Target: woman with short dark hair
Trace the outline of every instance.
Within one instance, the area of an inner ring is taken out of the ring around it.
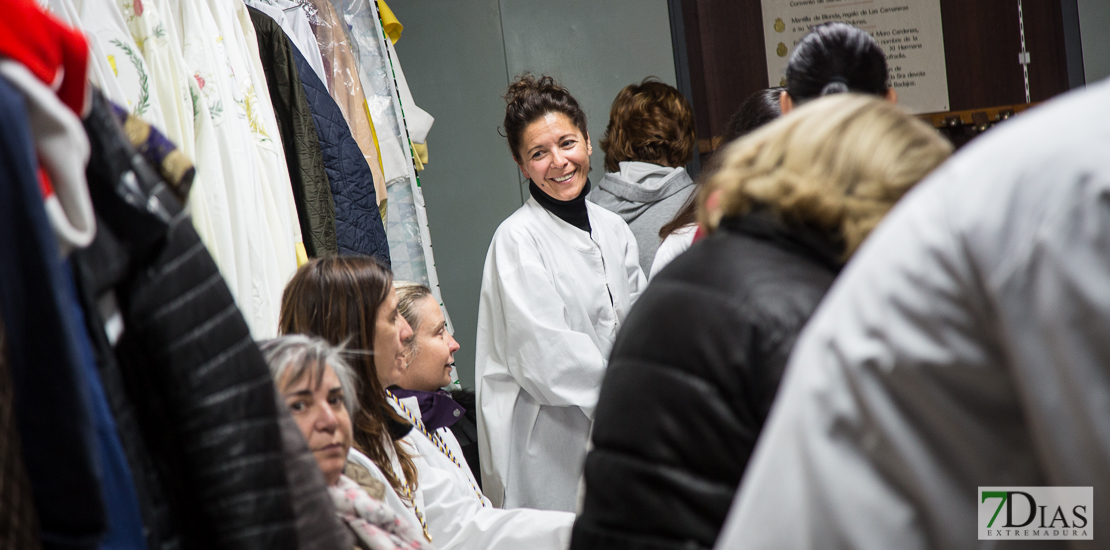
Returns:
[[[606,174],[589,196],[589,200],[621,216],[635,235],[639,249],[640,265],[646,274],[649,270],[662,239],[658,236],[661,227],[674,217],[694,191],[694,183],[683,167],[692,158],[696,141],[693,112],[689,104],[676,88],[648,77],[641,83],[627,86],[619,92],[612,104],[606,135],[600,143],[605,155]]]
[[[530,199],[498,227],[486,257],[479,307],[475,368],[483,487],[493,502],[507,508],[520,507],[573,511],[594,410],[612,343],[628,309],[647,283],[641,271],[635,238],[622,218],[587,200],[590,145],[585,114],[571,94],[549,77],[527,76],[518,77],[508,89],[504,128],[514,161],[529,182]]]

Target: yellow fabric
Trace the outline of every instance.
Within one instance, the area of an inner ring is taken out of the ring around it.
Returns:
[[[297,242],[295,246],[296,262],[298,268],[308,263],[308,259],[307,252],[302,242]]]
[[[377,0],[377,4],[379,8],[380,16],[385,34],[389,37],[392,43],[395,44],[399,41],[403,29],[403,25],[399,21],[384,0]]]
[[[412,143],[413,153],[415,168],[418,172],[424,170],[424,165],[428,163],[428,151],[427,144],[417,143]]]
[[[371,114],[368,108],[368,104],[364,98],[364,108],[366,112],[368,120],[372,121],[370,127],[373,141],[377,155],[379,169],[383,171],[384,175],[384,168],[382,159],[380,146]]]
[[[384,227],[388,228],[386,213],[387,189],[384,182],[384,170],[381,153],[380,145],[377,137],[373,119],[368,108],[368,105],[364,98],[364,109],[370,124],[371,134],[377,156],[378,168],[383,172],[383,183],[380,192],[375,185],[380,213],[382,221]]]

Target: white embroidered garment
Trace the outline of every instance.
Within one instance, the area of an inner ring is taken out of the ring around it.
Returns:
[[[157,5],[151,0],[116,0],[124,20],[136,44],[138,52],[146,62],[150,92],[156,99],[162,113],[164,125],[158,128],[191,159],[195,159],[192,101],[186,79],[187,75],[175,36],[176,30],[164,22]]]
[[[90,53],[87,71],[89,82],[98,87],[106,98],[120,105],[127,105],[127,98],[119,84],[98,37],[95,33],[86,32],[86,39],[89,45]],[[80,13],[73,0],[47,0],[46,7],[54,14],[71,26],[82,29],[83,22]]]
[[[213,209],[208,224],[225,224],[227,239],[217,247],[221,270],[256,339],[270,337],[276,334],[280,293],[295,267],[291,238],[281,239],[289,230],[272,231],[268,219],[279,217],[270,201],[264,196],[271,191],[259,168],[260,157],[249,124],[239,77],[249,78],[246,69],[234,71],[228,52],[235,49],[235,42],[223,34],[208,3],[183,0],[165,0],[173,11],[179,26],[183,57],[200,93],[198,101],[205,103],[198,111],[207,108],[213,131],[210,140],[198,130],[198,165],[211,166],[216,158],[223,177],[227,208],[225,216]],[[211,204],[219,204],[219,186],[208,185]],[[284,245],[285,254],[279,254],[279,243]]]
[[[283,227],[291,232],[294,246],[294,270],[302,263],[307,262],[307,255],[304,250],[303,239],[288,169],[288,165],[281,139],[280,131],[271,99],[259,50],[257,36],[246,5],[240,2],[233,2],[229,5],[234,11],[242,33],[240,37],[245,49],[251,80],[255,85],[254,90],[257,101],[256,109],[260,122],[261,131],[254,131],[257,143],[262,153],[263,167],[271,173],[273,185],[274,200],[281,214],[284,209],[284,215],[279,221]]]
[[[146,0],[146,6],[140,18],[148,17],[155,9],[159,20],[153,28],[163,27],[156,34],[164,34],[168,42],[167,52],[170,59],[164,62],[172,66],[177,77],[175,83],[162,83],[156,86],[160,96],[178,92],[189,102],[183,107],[191,120],[180,122],[185,134],[179,137],[170,136],[194,162],[196,173],[187,203],[194,227],[230,286],[235,279],[235,264],[228,199],[219,151],[216,146],[216,136],[207,102],[203,101],[200,86],[184,57],[184,41],[179,8],[168,0]]]
[[[82,30],[87,34],[96,36],[124,98],[122,104],[134,115],[149,123],[160,131],[165,132],[166,122],[157,97],[153,94],[150,70],[127,25],[119,6],[112,0],[74,0],[74,5],[80,17]]]
[[[262,243],[264,254],[269,255],[273,271],[265,273],[267,287],[255,289],[251,297],[255,302],[256,322],[251,324],[252,334],[270,337],[276,335],[281,292],[297,267],[294,228],[299,229],[299,222],[289,218],[291,190],[282,148],[275,127],[268,126],[265,109],[270,109],[270,118],[274,117],[265,86],[260,89],[253,83],[266,81],[254,75],[247,42],[234,12],[236,6],[246,9],[241,3],[218,0],[207,0],[207,4],[222,41],[225,65],[232,102],[224,106],[234,113],[235,120],[244,131],[246,154],[252,161],[255,178],[236,183],[251,185],[259,208],[253,213],[254,222],[265,228],[267,239]],[[246,159],[234,157],[232,161],[238,163]],[[257,56],[257,43],[252,46]],[[260,94],[267,94],[263,103]]]

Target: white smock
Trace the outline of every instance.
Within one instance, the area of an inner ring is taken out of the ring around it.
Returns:
[[[676,258],[691,247],[697,231],[697,224],[689,224],[679,228],[674,231],[664,239],[657,250],[650,269],[649,281],[655,277],[659,272]]]
[[[850,261],[797,341],[781,388],[715,548],[821,549],[1084,548],[1105,547],[1110,525],[1110,265],[1110,85],[1104,82],[1024,113],[972,142],[901,200]],[[1093,486],[1094,513],[1088,516],[1096,542],[978,540],[979,486]]]
[[[615,337],[631,306],[647,284],[639,264],[637,244],[631,230],[619,216],[586,200],[586,205],[592,230],[589,234],[556,217],[531,198],[497,228],[486,257],[479,307],[475,371],[482,480],[485,492],[493,502],[507,508],[521,507],[573,511],[601,383]]]
[[[401,416],[412,421],[417,426],[401,441],[407,445],[417,470],[419,502],[435,546],[439,550],[478,548],[489,550],[512,550],[526,548],[532,550],[565,550],[569,545],[574,513],[527,509],[506,510],[497,508],[482,494],[456,439],[449,428],[440,428],[433,433],[443,448],[426,436],[422,423],[421,412],[415,396],[390,402]]]

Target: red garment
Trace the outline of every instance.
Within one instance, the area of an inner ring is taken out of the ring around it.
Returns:
[[[73,29],[43,10],[34,0],[6,0],[3,15],[0,19],[0,55],[8,57],[22,64],[41,81],[55,90],[60,99],[81,118],[87,109],[87,70],[89,50],[88,44],[83,34]]]

